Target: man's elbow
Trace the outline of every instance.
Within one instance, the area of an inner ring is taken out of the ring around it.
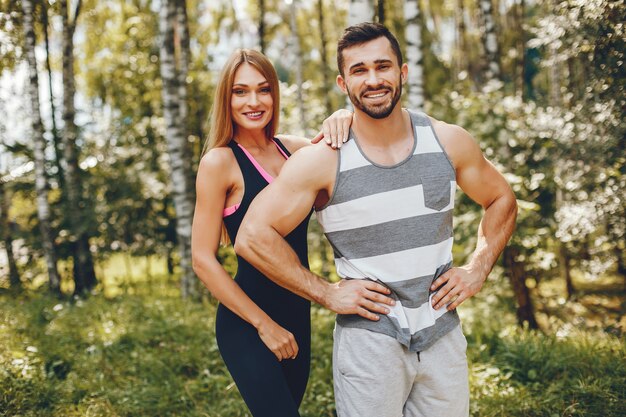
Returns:
[[[248,222],[244,221],[241,225],[236,237],[234,244],[234,249],[237,254],[241,256],[245,259],[251,258],[254,252],[254,248],[256,244],[258,244],[260,237],[258,229],[255,225]]]
[[[508,216],[507,216],[509,220],[512,224],[512,228],[514,231],[518,213],[518,204],[515,195],[510,188],[509,191],[506,195],[506,200],[508,204],[508,211],[507,209]]]

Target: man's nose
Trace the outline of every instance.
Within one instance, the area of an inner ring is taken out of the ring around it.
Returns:
[[[368,71],[368,75],[366,81],[367,84],[370,85],[376,85],[380,84],[380,81],[377,72],[373,69],[372,69]]]

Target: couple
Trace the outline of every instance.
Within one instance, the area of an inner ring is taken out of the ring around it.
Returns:
[[[351,98],[354,108],[349,141],[338,151],[322,143],[309,146],[294,137],[275,138],[278,112],[278,87],[274,70],[262,55],[248,51],[237,52],[222,75],[214,104],[210,150],[202,159],[197,180],[197,201],[192,237],[194,267],[201,280],[220,302],[215,322],[219,351],[254,417],[296,416],[307,384],[310,361],[310,300],[338,312],[334,336],[333,375],[338,417],[445,417],[468,416],[469,396],[466,344],[455,307],[479,291],[513,230],[517,203],[503,176],[484,158],[476,142],[464,130],[397,106],[408,70],[395,37],[380,24],[364,23],[347,28],[338,43],[338,86]],[[457,183],[465,193],[485,209],[477,237],[477,246],[467,266],[452,267],[454,193]],[[307,270],[306,227],[313,208],[334,250],[339,283],[329,283]],[[239,269],[233,282],[215,257],[221,235],[225,239],[222,222],[238,253]],[[324,123],[341,132],[341,117],[336,115]]]

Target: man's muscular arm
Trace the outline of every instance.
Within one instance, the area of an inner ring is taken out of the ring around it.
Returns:
[[[388,314],[388,309],[376,303],[393,304],[393,300],[382,294],[390,294],[387,288],[371,281],[363,280],[343,280],[335,284],[329,283],[302,266],[296,254],[283,237],[292,231],[309,213],[319,194],[325,191],[329,193],[334,182],[338,154],[324,144],[304,148],[293,155],[284,165],[279,176],[254,199],[240,227],[235,244],[235,251],[273,281],[299,295],[322,305],[338,313],[345,314],[358,314],[371,320],[377,320],[378,316],[374,313]]]
[[[517,205],[515,197],[510,187],[504,178],[490,162],[485,159],[478,145],[470,135],[462,128],[437,121],[432,121],[436,132],[455,167],[458,185],[470,198],[482,206],[485,210],[478,229],[477,246],[468,264],[458,268],[453,268],[434,281],[431,290],[440,289],[433,298],[433,306],[437,309],[449,303],[448,310],[452,310],[468,298],[476,294],[482,286],[513,232],[517,213]]]

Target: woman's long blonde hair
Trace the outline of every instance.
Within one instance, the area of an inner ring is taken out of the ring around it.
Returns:
[[[202,152],[202,156],[211,149],[225,146],[232,140],[235,130],[235,126],[232,116],[231,101],[233,84],[236,72],[241,65],[246,63],[252,66],[263,75],[269,84],[271,94],[273,101],[273,111],[271,119],[265,129],[265,136],[269,139],[273,138],[278,128],[280,108],[280,99],[278,78],[274,67],[267,57],[260,52],[249,49],[237,49],[228,59],[220,75],[215,92],[210,119],[209,133]],[[221,243],[225,245],[229,243],[229,237],[225,228],[222,223]]]

